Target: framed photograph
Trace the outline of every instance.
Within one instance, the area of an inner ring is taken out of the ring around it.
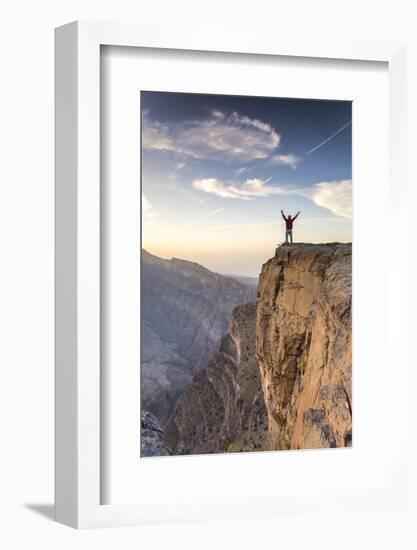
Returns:
[[[400,227],[404,184],[405,118],[405,45],[397,42],[294,42],[237,33],[184,32],[131,25],[75,22],[56,29],[56,520],[76,528],[274,515],[322,510],[399,506],[406,500],[405,411],[406,365],[403,320],[405,316],[406,250],[391,227]]]
[[[142,226],[141,267],[141,456],[158,456],[352,447],[352,341],[351,318],[352,288],[351,238],[352,192],[352,103],[348,101],[141,91],[141,160]]]

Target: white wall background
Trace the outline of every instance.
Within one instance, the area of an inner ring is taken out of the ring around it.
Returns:
[[[248,33],[268,33],[300,35],[316,34],[331,36],[404,38],[408,40],[409,196],[404,202],[404,230],[414,234],[413,220],[417,181],[415,164],[417,109],[417,42],[413,2],[404,0],[378,0],[339,2],[328,0],[280,2],[276,0],[191,2],[186,0],[153,0],[146,3],[138,0],[36,0],[13,0],[0,7],[1,72],[0,101],[0,379],[0,546],[7,549],[32,547],[57,548],[131,548],[242,548],[338,548],[369,547],[383,549],[416,547],[417,536],[414,526],[417,489],[415,472],[411,471],[411,503],[414,509],[338,517],[307,516],[254,521],[194,525],[158,526],[100,531],[77,532],[51,522],[53,493],[53,28],[75,19],[107,20],[178,25],[209,24],[216,33],[216,23],[247,28]],[[416,414],[413,400],[416,377],[412,369],[415,355],[410,347],[410,460],[416,464]],[[413,307],[416,295],[411,281],[417,280],[415,250],[410,250],[410,342],[413,338]],[[383,444],[395,444],[395,438],[388,434]]]

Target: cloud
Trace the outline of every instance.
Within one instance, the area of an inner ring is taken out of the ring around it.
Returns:
[[[277,186],[267,185],[271,178],[267,180],[262,180],[257,178],[249,179],[243,184],[239,186],[221,181],[216,178],[207,178],[205,179],[197,179],[192,182],[192,186],[196,189],[204,192],[214,194],[223,198],[229,198],[245,200],[250,200],[257,197],[265,197],[278,194],[283,194],[287,191]]]
[[[226,162],[239,161],[243,162],[268,158],[279,145],[281,137],[270,124],[240,114],[236,112],[228,113],[218,110],[212,110],[207,118],[185,122],[174,122],[170,124],[165,124],[155,120],[151,120],[148,111],[144,111],[142,115],[142,146],[148,150],[170,151],[197,159],[214,160]]]
[[[221,212],[222,211],[224,210],[224,206],[223,208],[220,208],[212,212],[211,212],[208,214],[206,215],[209,217]]]
[[[329,142],[330,141],[337,135],[341,132],[351,124],[351,121],[349,121],[332,134],[330,136],[308,151],[306,152],[306,156],[310,154]]]
[[[271,161],[273,164],[284,165],[290,166],[291,168],[296,169],[297,164],[301,159],[295,155],[291,154],[287,154],[285,155],[276,155],[271,158]]]
[[[145,218],[150,219],[157,217],[158,215],[153,206],[146,197],[145,195],[142,195],[142,211]]]
[[[216,178],[207,178],[203,179],[197,179],[192,182],[193,188],[203,192],[212,194],[224,198],[247,200],[251,200],[260,197],[266,197],[276,195],[295,195],[312,200],[317,205],[325,208],[331,211],[335,215],[346,218],[350,218],[352,214],[352,180],[347,180],[324,182],[317,183],[311,188],[285,188],[275,185],[268,185],[271,178],[264,180],[257,178],[247,179],[243,184],[239,185],[231,183],[226,183]],[[213,215],[219,211],[212,212]]]
[[[148,211],[153,208],[151,204],[146,197],[147,196],[142,195],[142,208],[144,211]]]
[[[340,180],[342,181],[321,182],[315,185],[310,198],[316,204],[329,210],[340,217],[351,218],[352,214],[352,180]]]

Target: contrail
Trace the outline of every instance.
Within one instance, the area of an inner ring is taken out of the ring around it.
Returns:
[[[208,216],[212,216],[224,210],[224,208],[219,208],[221,209],[218,209],[206,215]]]
[[[318,149],[331,140],[338,134],[341,132],[351,124],[351,121],[349,121],[340,128],[329,137],[313,148],[304,154],[307,156]]]

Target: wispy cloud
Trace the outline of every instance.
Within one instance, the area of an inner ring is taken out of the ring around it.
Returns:
[[[153,206],[146,197],[145,195],[142,195],[142,211],[145,218],[150,219],[157,217],[158,215]]]
[[[264,180],[258,178],[248,179],[241,185],[230,183],[226,183],[216,178],[206,178],[204,179],[197,179],[192,182],[193,188],[203,192],[213,194],[220,197],[230,199],[251,200],[262,197],[266,197],[274,195],[295,195],[312,200],[317,205],[327,209],[336,215],[341,217],[350,218],[352,214],[352,180],[342,180],[326,182],[320,182],[308,188],[291,188],[274,185],[268,185],[271,178]],[[219,209],[208,215],[213,215],[222,209]]]
[[[228,198],[246,200],[250,200],[259,197],[266,197],[271,195],[282,194],[287,192],[281,187],[271,185],[267,185],[271,178],[264,180],[257,178],[247,179],[242,185],[238,185],[230,183],[226,183],[216,178],[206,178],[204,179],[197,179],[192,182],[192,186],[196,189],[204,192],[213,194],[224,198]]]
[[[279,145],[281,138],[280,134],[269,124],[236,112],[228,113],[218,110],[212,110],[207,118],[202,119],[168,124],[151,119],[148,111],[144,111],[142,115],[142,144],[144,148],[149,150],[170,151],[197,159],[218,160],[225,162],[239,161],[243,162],[267,158]]]
[[[218,213],[219,213],[224,210],[224,206],[223,208],[220,208],[214,211],[209,213],[209,214],[206,215],[209,217],[215,215]]]
[[[305,153],[306,157],[312,153],[321,147],[329,142],[336,136],[351,124],[351,120],[341,127],[331,135],[323,141]]]
[[[287,154],[285,155],[276,155],[271,158],[271,163],[279,165],[284,165],[289,166],[294,169],[296,169],[297,165],[301,160],[302,159],[298,157],[295,155],[291,154]]]
[[[329,210],[339,216],[346,218],[351,218],[352,214],[352,180],[340,180],[342,181],[320,182],[314,186],[310,197],[316,204]]]

